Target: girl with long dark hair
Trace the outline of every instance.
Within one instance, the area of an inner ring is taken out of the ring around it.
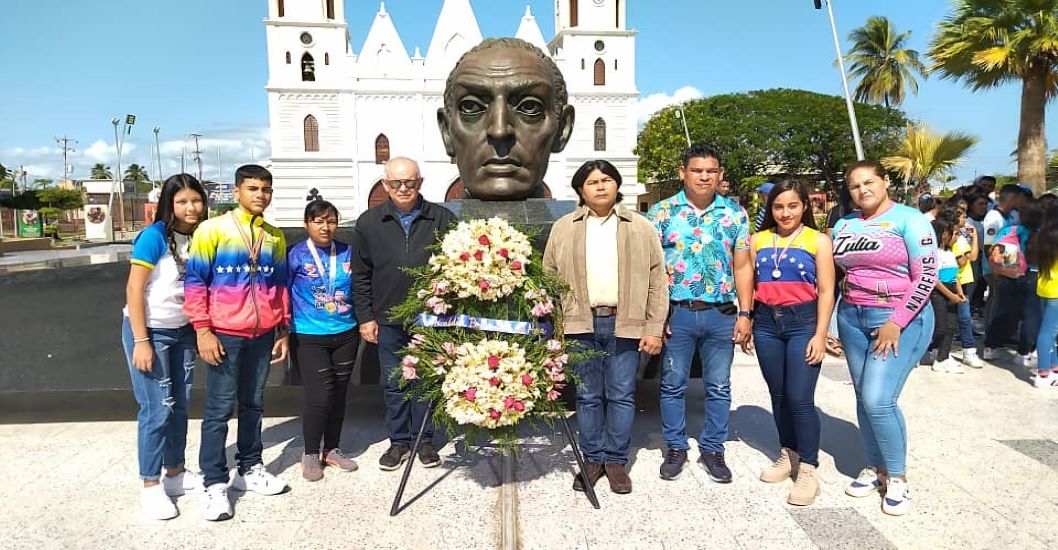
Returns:
[[[1039,269],[1036,292],[1041,302],[1042,320],[1036,343],[1038,354],[1036,369],[1032,381],[1036,388],[1058,388],[1058,354],[1056,354],[1055,344],[1058,337],[1058,206],[1052,206],[1046,210],[1043,227],[1038,235],[1036,252]]]
[[[206,215],[206,191],[195,178],[186,174],[177,174],[166,180],[162,187],[154,223],[143,230],[134,238],[122,328],[122,339],[132,381],[133,392],[138,405],[138,445],[139,473],[142,480],[141,510],[147,518],[165,520],[179,514],[171,498],[202,489],[202,477],[184,468],[188,410],[197,345],[195,333],[182,309],[184,298],[184,275],[192,233]],[[166,471],[165,479],[160,479],[163,465]]]
[[[773,187],[768,196],[761,230],[752,236],[751,247],[755,256],[754,315],[753,342],[761,369],[771,395],[772,410],[781,445],[778,459],[759,476],[762,481],[776,483],[792,478],[796,480],[786,501],[795,505],[810,505],[819,493],[819,481],[816,474],[820,434],[820,418],[814,402],[815,389],[825,351],[828,326],[834,306],[834,268],[831,240],[826,234],[817,230],[808,193],[803,184],[793,180],[782,180]]]

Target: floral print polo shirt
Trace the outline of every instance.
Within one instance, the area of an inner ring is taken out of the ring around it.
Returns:
[[[687,199],[684,190],[679,193],[654,205],[647,215],[656,227],[664,253],[670,291],[670,299],[674,301],[697,300],[715,303],[727,303],[735,300],[736,292],[733,271],[734,250],[749,250],[749,221],[745,210],[732,199],[716,194],[713,201],[700,215]]]

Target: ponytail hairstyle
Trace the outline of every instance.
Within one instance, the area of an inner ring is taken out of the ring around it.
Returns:
[[[1043,221],[1043,225],[1037,235],[1035,252],[1039,269],[1039,276],[1046,279],[1050,279],[1052,269],[1058,264],[1058,205],[1047,208]]]
[[[181,173],[169,177],[163,184],[154,221],[165,223],[165,236],[169,249],[175,260],[179,270],[183,272],[185,261],[178,252],[174,235],[175,231],[175,210],[173,204],[177,193],[185,189],[190,189],[200,195],[204,206],[207,204],[207,194],[204,188],[198,180],[189,174]],[[203,220],[208,214],[208,207],[203,213]]]
[[[306,197],[307,203],[304,212],[304,221],[307,222],[317,217],[331,213],[335,215],[336,219],[340,219],[340,214],[337,208],[330,202],[325,200],[316,188],[312,188]]]

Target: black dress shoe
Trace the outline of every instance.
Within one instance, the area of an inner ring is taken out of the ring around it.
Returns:
[[[605,475],[605,470],[602,464],[591,462],[586,462],[585,467],[588,479],[593,489],[599,479]],[[583,478],[579,471],[574,477],[573,490],[583,492],[585,489],[583,482]]]

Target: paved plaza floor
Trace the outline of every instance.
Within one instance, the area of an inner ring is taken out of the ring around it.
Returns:
[[[778,452],[767,392],[754,359],[737,353],[732,375],[733,399],[727,457],[735,476],[732,485],[715,485],[698,466],[689,466],[676,481],[663,481],[656,475],[663,456],[655,380],[641,382],[633,443],[632,495],[612,495],[604,478],[598,485],[601,509],[593,509],[583,495],[570,490],[573,459],[560,432],[545,426],[529,435],[511,461],[490,445],[467,449],[458,439],[444,445],[442,468],[413,469],[401,514],[390,518],[389,509],[401,472],[381,472],[376,462],[386,447],[380,387],[358,386],[351,393],[343,446],[361,462],[359,472],[327,474],[321,482],[309,483],[300,478],[300,419],[295,416],[269,416],[264,431],[266,465],[290,482],[290,492],[272,497],[232,492],[236,517],[220,524],[202,520],[200,496],[179,497],[180,517],[164,523],[139,519],[134,420],[1,424],[0,438],[0,548],[562,548],[1057,548],[1058,536],[1058,392],[1031,388],[1026,372],[1007,358],[962,375],[939,374],[920,367],[911,375],[900,401],[909,426],[909,475],[915,508],[899,519],[882,514],[879,498],[849,499],[841,490],[865,462],[856,426],[853,391],[843,362],[830,360],[823,368],[816,397],[822,416],[821,497],[813,506],[798,508],[784,503],[790,484],[762,484],[756,477]],[[697,433],[703,420],[701,380],[692,380],[688,409],[688,432]],[[200,421],[191,421],[188,462],[196,469]],[[269,402],[265,409],[294,415],[296,389],[287,389],[288,403]],[[126,410],[110,411],[110,416],[132,418],[136,408],[129,394]],[[229,436],[229,457],[234,454],[234,425]]]

